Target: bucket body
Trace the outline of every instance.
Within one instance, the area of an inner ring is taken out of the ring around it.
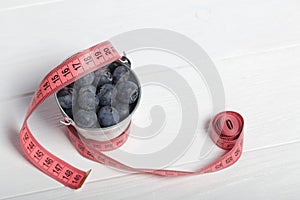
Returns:
[[[134,77],[136,83],[139,89],[139,92],[138,97],[133,108],[127,117],[118,123],[112,126],[100,128],[83,128],[78,126],[73,119],[69,116],[68,115],[61,106],[59,102],[57,97],[57,93],[55,93],[55,98],[58,106],[61,112],[64,117],[64,122],[60,122],[66,125],[73,125],[81,137],[98,141],[105,141],[110,140],[117,137],[122,134],[125,130],[130,128],[131,120],[133,114],[137,108],[139,104],[141,97],[141,86],[139,81],[136,75],[133,70],[129,70],[133,78]]]

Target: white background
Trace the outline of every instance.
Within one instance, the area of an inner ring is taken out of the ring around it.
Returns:
[[[0,199],[95,199],[96,197],[110,199],[248,199],[296,199],[300,194],[300,160],[298,155],[300,148],[300,130],[299,126],[300,110],[300,2],[296,0],[251,0],[240,1],[236,0],[172,1],[112,1],[24,0],[0,1],[0,100],[1,116],[0,133],[1,176]],[[76,191],[70,190],[40,172],[24,159],[20,152],[18,133],[32,94],[46,73],[71,54],[107,39],[115,35],[138,28],[164,28],[181,33],[192,39],[204,48],[215,64],[223,81],[226,97],[226,108],[239,111],[246,120],[244,154],[237,164],[218,173],[170,179],[138,174],[125,174],[87,160],[78,155],[64,135],[64,129],[58,122],[61,117],[53,99],[49,99],[37,112],[32,121],[33,131],[39,139],[49,150],[82,169],[94,169],[83,188]]]

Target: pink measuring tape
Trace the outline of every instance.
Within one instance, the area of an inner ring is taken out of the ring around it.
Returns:
[[[26,157],[31,163],[44,173],[65,185],[73,189],[77,189],[81,187],[86,179],[90,171],[83,171],[75,167],[60,159],[48,151],[35,139],[27,125],[27,120],[36,108],[46,100],[50,96],[71,83],[89,73],[98,69],[119,59],[120,56],[110,42],[106,41],[74,55],[66,60],[46,75],[34,94],[27,113],[22,127],[20,131],[20,142]],[[163,176],[174,176],[196,174],[200,174],[217,171],[221,170],[235,163],[241,156],[243,144],[243,135],[244,121],[241,115],[232,111],[227,111],[218,114],[214,117],[211,123],[210,136],[217,146],[227,151],[223,156],[207,166],[194,172],[158,169],[146,169],[134,168],[123,164],[109,157],[102,153],[104,151],[109,151],[117,148],[124,144],[128,137],[130,126],[119,136],[107,141],[97,141],[89,139],[80,138],[75,128],[71,125],[67,126],[69,139],[80,154],[85,157],[92,160],[106,165],[125,170],[134,171],[142,173],[148,173]]]

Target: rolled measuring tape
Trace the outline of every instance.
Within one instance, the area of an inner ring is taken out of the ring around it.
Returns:
[[[86,179],[90,172],[81,170],[62,160],[48,151],[35,139],[30,130],[27,123],[28,119],[35,109],[41,104],[50,96],[76,80],[96,70],[121,58],[110,42],[106,41],[85,50],[74,55],[63,62],[47,74],[35,92],[30,104],[22,127],[20,131],[20,143],[26,157],[33,165],[46,174],[64,185],[73,189],[77,189],[81,187]],[[81,155],[91,160],[113,167],[125,170],[164,176],[174,176],[209,173],[221,170],[235,163],[241,156],[243,144],[243,135],[244,121],[241,115],[232,111],[226,111],[216,115],[211,122],[210,127],[210,136],[217,146],[227,151],[223,156],[207,166],[194,172],[173,170],[157,169],[144,169],[131,167],[121,163],[116,160],[109,157],[101,152],[116,149],[126,142],[129,132],[130,124],[125,131],[115,138],[105,141],[97,141],[80,137],[74,126],[71,124],[67,126],[69,139],[74,146]]]

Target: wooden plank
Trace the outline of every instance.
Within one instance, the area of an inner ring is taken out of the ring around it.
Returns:
[[[238,110],[244,115],[246,123],[246,140],[245,145],[247,149],[253,149],[270,145],[272,140],[276,140],[278,144],[290,141],[299,141],[298,133],[300,129],[298,125],[298,119],[300,115],[299,111],[300,105],[297,100],[300,98],[300,81],[299,83],[300,72],[299,68],[300,60],[299,56],[300,48],[296,47],[271,52],[245,56],[233,59],[226,59],[216,63],[222,78],[225,89],[226,101],[228,109]]]
[[[121,2],[117,3],[109,1],[104,3],[96,0],[88,2],[72,2],[71,8],[68,1],[61,1],[45,5],[10,10],[6,12],[0,12],[0,24],[3,28],[0,33],[1,46],[0,53],[0,62],[2,66],[0,76],[0,89],[4,92],[0,95],[0,99],[25,93],[32,92],[45,74],[67,57],[80,50],[107,39],[123,32],[145,27],[153,27],[170,29],[183,34],[194,40],[202,46],[214,60],[224,57],[230,57],[290,46],[299,45],[300,29],[298,25],[300,19],[298,10],[300,6],[299,1],[295,0],[281,1],[267,1],[263,3],[257,0],[247,4],[244,2],[233,0],[229,2],[225,2],[218,0],[196,3],[192,0],[184,1],[173,1],[171,8],[168,2],[153,1],[140,4],[134,1],[130,3]],[[19,86],[19,79],[22,75],[22,87]],[[178,12],[176,7],[180,9],[180,16]]]
[[[2,164],[0,167],[0,173],[2,177],[1,182],[0,198],[21,194],[41,191],[50,189],[63,187],[61,184],[43,174],[27,161],[23,156],[19,141],[19,132],[29,101],[32,97],[24,97],[16,100],[12,100],[5,103],[1,102],[1,110],[3,114],[0,117],[1,123],[0,130],[2,134],[0,134],[0,154],[3,159]],[[93,169],[91,174],[88,178],[88,181],[94,181],[99,179],[100,177],[104,179],[124,175],[123,173],[99,164],[88,160],[79,155],[68,140],[66,134],[66,129],[58,123],[62,118],[56,106],[53,98],[45,102],[46,106],[41,106],[29,120],[29,125],[34,135],[39,141],[44,146],[53,153],[59,157],[69,162],[75,166],[84,170]]]
[[[299,151],[300,142],[292,144],[284,145],[245,153],[237,164],[226,170],[212,174],[175,178],[167,178],[144,175],[130,175],[125,177],[90,183],[77,192],[71,191],[65,188],[57,189],[31,194],[17,196],[11,199],[29,199],[35,198],[52,199],[62,199],[66,198],[79,199],[94,199],[98,197],[113,199],[133,199],[137,198],[148,199],[180,199],[184,198],[191,199],[241,199],[265,198],[280,199],[286,198],[289,199],[296,199],[300,194],[298,187],[300,183],[299,178],[300,174],[299,167],[299,156],[295,156],[295,152]]]
[[[54,3],[61,0],[12,0],[10,1],[1,1],[0,4],[0,12],[8,12],[12,10],[28,8],[29,7],[37,6],[46,5],[50,3]]]

